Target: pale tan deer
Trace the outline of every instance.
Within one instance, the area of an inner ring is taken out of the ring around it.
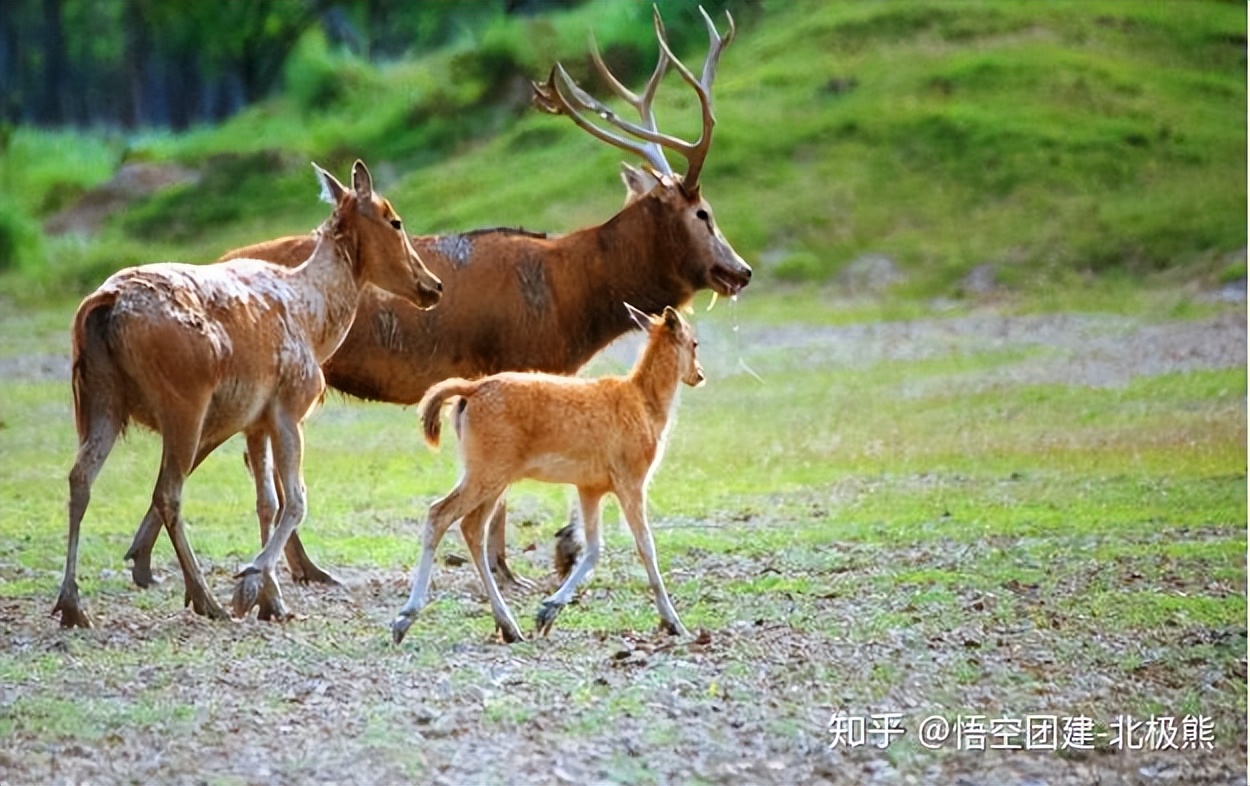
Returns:
[[[642,158],[648,166],[622,168],[627,192],[624,208],[607,222],[557,238],[513,229],[492,229],[448,235],[411,238],[423,261],[447,284],[440,307],[427,313],[383,292],[367,291],[362,298],[358,317],[339,351],[323,366],[329,385],[357,397],[408,405],[417,402],[433,383],[454,376],[469,378],[511,369],[571,374],[633,325],[618,303],[625,300],[651,313],[688,303],[696,292],[706,289],[732,297],[750,282],[751,269],[725,240],[701,191],[700,173],[711,145],[714,126],[711,91],[720,55],[734,37],[733,19],[723,39],[705,13],[710,44],[700,77],[696,77],[670,52],[658,13],[653,17],[660,51],[657,64],[640,96],[628,91],[610,72],[594,48],[591,56],[603,80],[640,115],[641,126],[625,121],[577,88],[561,66],[556,66],[545,83],[535,83],[535,103],[541,110],[564,115],[598,139]],[[671,64],[694,90],[701,106],[702,129],[697,142],[686,142],[658,131],[652,104],[661,81]],[[312,241],[303,237],[287,237],[231,251],[223,259],[252,256],[291,266],[308,255]],[[150,554],[161,524],[150,516],[140,527],[126,556],[134,561],[132,576],[141,587],[151,583]],[[296,580],[333,581],[307,556],[296,533],[288,543],[287,559]],[[282,496],[281,485],[256,472],[262,538]],[[492,527],[491,564],[506,581],[531,584],[510,572],[504,556],[505,508],[500,505],[497,525]],[[676,173],[665,158],[666,149],[687,160],[685,175]],[[263,463],[264,441],[248,442],[253,468]],[[619,133],[594,125],[585,115],[605,120]]]
[[[664,587],[647,518],[647,485],[659,465],[675,414],[680,383],[698,387],[705,379],[696,355],[697,342],[690,326],[673,308],[667,307],[659,318],[625,307],[650,336],[629,376],[590,379],[533,373],[506,372],[473,381],[451,379],[431,387],[418,408],[427,442],[436,448],[440,441],[442,405],[455,396],[453,420],[460,442],[463,471],[453,491],[432,505],[422,533],[422,551],[408,600],[392,623],[393,641],[400,643],[417,614],[427,603],[435,550],[447,529],[459,518],[463,537],[488,596],[499,631],[506,642],[524,638],[488,568],[483,528],[511,483],[523,479],[572,484],[578,492],[587,546],[558,590],[544,601],[536,618],[537,631],[546,636],[561,609],[572,600],[577,587],[596,564],[600,554],[600,505],[605,493],[616,495],[649,578],[664,629],[678,636],[687,634]]]
[[[288,616],[273,569],[286,541],[305,516],[302,421],[325,393],[321,364],[338,347],[353,321],[363,286],[371,282],[424,309],[439,301],[441,283],[421,262],[390,203],[374,191],[368,169],[357,160],[350,190],[314,164],[324,197],[336,207],[316,232],[306,260],[294,269],[246,258],[221,265],[154,264],[124,269],[113,275],[79,305],[72,328],[72,380],[79,449],[70,475],[69,530],[65,573],[53,614],[60,613],[62,627],[91,627],[91,620],[79,601],[76,572],[79,531],[94,481],[118,437],[132,420],[159,432],[164,450],[148,516],[168,530],[185,578],[186,602],[196,613],[223,620],[228,616],[209,590],[185,534],[179,508],[184,480],[210,452],[235,433],[244,432],[250,443],[263,437],[272,445],[273,469],[266,465],[261,474],[276,472],[285,491],[274,536],[240,573],[233,611],[241,617],[257,604],[261,619],[281,619]]]

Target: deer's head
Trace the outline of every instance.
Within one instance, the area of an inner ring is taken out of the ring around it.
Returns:
[[[711,143],[715,120],[712,108],[711,90],[721,52],[732,42],[736,28],[728,12],[728,33],[722,38],[708,14],[700,7],[709,35],[709,49],[700,78],[696,76],[671,53],[657,8],[652,15],[660,52],[656,68],[639,96],[628,89],[609,71],[592,39],[592,59],[600,75],[616,95],[639,112],[640,124],[628,121],[578,87],[560,63],[555,64],[546,83],[533,83],[535,105],[543,111],[567,116],[581,128],[602,141],[643,158],[647,165],[642,168],[625,165],[622,175],[627,188],[626,205],[653,197],[663,208],[666,226],[659,229],[675,239],[685,257],[676,261],[686,268],[687,277],[696,288],[710,288],[719,295],[735,295],[750,282],[752,270],[724,237],[716,223],[711,206],[701,194],[699,177]],[[652,107],[655,93],[670,63],[698,95],[702,112],[702,129],[699,139],[691,143],[658,131]],[[671,151],[685,158],[688,164],[685,174],[676,174],[663,151]],[[600,119],[624,134],[608,130],[588,119],[588,115]]]
[[[407,300],[424,309],[432,308],[440,301],[442,289],[442,283],[425,265],[413,247],[400,217],[388,200],[373,190],[371,175],[363,162],[357,159],[352,170],[352,186],[350,190],[324,169],[313,165],[322,186],[322,198],[334,205],[336,210],[336,231],[340,235],[358,281],[367,282]]]

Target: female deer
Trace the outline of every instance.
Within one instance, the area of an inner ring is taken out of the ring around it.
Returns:
[[[73,323],[73,394],[80,449],[70,474],[69,531],[65,573],[53,614],[60,612],[62,627],[91,627],[91,619],[80,605],[75,577],[79,531],[93,482],[120,433],[133,420],[160,433],[164,451],[149,513],[169,531],[184,575],[187,602],[198,613],[218,620],[228,617],[208,589],[184,531],[179,507],[184,480],[210,452],[235,433],[271,442],[274,465],[257,471],[278,473],[285,492],[274,537],[241,573],[233,610],[241,616],[257,604],[262,620],[287,616],[273,566],[305,512],[302,421],[324,394],[325,384],[320,365],[339,346],[353,320],[364,283],[372,283],[427,309],[439,301],[442,283],[422,265],[389,201],[374,193],[368,169],[359,161],[355,162],[352,191],[314,164],[324,198],[336,206],[330,218],[315,232],[316,243],[306,261],[294,269],[245,258],[221,265],[152,264],[118,271],[80,305]]]
[[[687,634],[664,588],[646,515],[646,487],[661,459],[676,407],[679,382],[698,387],[704,380],[691,327],[669,306],[658,319],[627,306],[639,325],[649,332],[649,340],[629,376],[588,379],[533,373],[506,372],[474,381],[453,378],[432,387],[419,406],[426,439],[435,448],[440,440],[442,403],[452,396],[461,397],[453,415],[464,466],[462,476],[451,492],[432,506],[423,531],[423,548],[409,599],[391,625],[395,643],[401,642],[416,613],[426,605],[435,550],[447,529],[462,516],[461,531],[490,600],[494,617],[505,641],[519,641],[523,637],[499,591],[487,561],[484,526],[511,483],[524,478],[575,485],[578,490],[587,545],[558,591],[544,601],[537,617],[537,629],[544,635],[600,556],[600,502],[609,491],[617,497],[650,580],[663,625],[671,634]]]

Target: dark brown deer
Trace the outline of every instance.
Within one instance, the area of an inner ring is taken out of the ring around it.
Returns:
[[[354,319],[363,285],[370,282],[423,309],[438,303],[442,284],[421,262],[389,201],[374,193],[369,172],[360,160],[354,165],[351,191],[314,164],[324,195],[336,208],[314,235],[305,261],[293,269],[250,258],[219,265],[154,264],[120,270],[80,304],[72,328],[72,382],[79,449],[70,475],[69,530],[65,573],[53,614],[60,613],[62,627],[91,627],[91,620],[79,602],[76,571],[79,531],[94,480],[119,436],[132,421],[159,432],[164,449],[148,518],[168,529],[185,579],[186,602],[195,612],[219,620],[228,616],[209,590],[184,531],[180,505],[184,480],[210,452],[235,433],[272,445],[273,464],[258,467],[258,475],[279,476],[284,492],[275,535],[239,576],[234,612],[241,616],[258,604],[261,619],[283,619],[287,614],[273,568],[285,544],[305,515],[302,421],[324,395],[325,383],[320,366],[340,344]]]
[[[720,55],[734,37],[733,19],[723,39],[705,12],[710,46],[700,77],[696,77],[670,52],[658,11],[653,18],[660,49],[657,65],[639,96],[627,90],[609,71],[595,47],[592,62],[611,89],[639,113],[641,125],[625,120],[578,88],[561,65],[556,64],[545,83],[534,83],[534,102],[542,111],[563,115],[600,140],[643,158],[647,166],[622,168],[627,192],[624,208],[605,223],[558,237],[503,228],[411,239],[421,257],[446,285],[440,308],[427,312],[380,291],[365,291],[357,319],[339,351],[323,366],[328,383],[336,389],[362,398],[408,405],[418,402],[430,385],[450,377],[475,377],[507,370],[531,370],[570,375],[633,325],[619,303],[626,301],[651,314],[687,304],[696,292],[706,289],[731,297],[748,284],[752,270],[725,240],[701,191],[700,174],[711,144],[714,125],[711,91]],[[693,144],[658,131],[652,107],[656,91],[670,64],[695,91],[701,105],[702,131]],[[288,237],[231,251],[222,258],[253,257],[290,265],[307,256],[311,245],[306,237]],[[132,574],[141,587],[151,583],[150,553],[161,527],[151,516],[142,524],[126,557],[135,559]],[[296,580],[333,580],[309,559],[296,535],[288,543],[288,562]],[[509,570],[504,555],[505,510],[501,504],[492,531],[491,562],[503,579],[528,585]],[[256,472],[262,538],[283,493],[281,486]],[[674,151],[688,162],[684,175],[675,173],[663,151]],[[249,444],[250,465],[263,464],[264,440]],[[603,120],[621,134],[592,123],[587,114]]]

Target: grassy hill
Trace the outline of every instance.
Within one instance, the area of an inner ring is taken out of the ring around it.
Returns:
[[[1218,282],[1243,277],[1246,236],[1246,11],[1243,3],[994,2],[831,3],[767,1],[738,7],[739,38],[724,55],[715,91],[719,126],[703,181],[728,239],[760,271],[759,284],[831,281],[857,258],[886,257],[901,275],[892,294],[917,297],[964,295],[969,271],[980,267],[999,285],[1026,293],[1108,279]],[[447,49],[378,68],[326,50],[323,40],[309,35],[288,65],[284,94],[221,125],[181,135],[47,132],[18,127],[7,134],[0,163],[0,287],[23,297],[86,291],[117,267],[165,258],[210,260],[231,246],[311,229],[325,216],[307,162],[312,158],[340,173],[359,155],[416,232],[443,232],[502,224],[561,232],[609,218],[623,197],[615,172],[621,155],[560,119],[527,109],[524,78],[539,78],[557,57],[585,77],[585,32],[593,29],[608,55],[638,85],[655,60],[648,5],[596,0],[571,12],[500,21]],[[43,235],[41,222],[134,160],[177,164],[199,172],[199,179],[138,200],[108,219],[96,237]],[[671,72],[656,106],[664,129],[692,137],[697,131],[697,107],[690,92]],[[679,52],[694,65],[703,57],[702,32],[690,8],[672,3],[663,8]]]

